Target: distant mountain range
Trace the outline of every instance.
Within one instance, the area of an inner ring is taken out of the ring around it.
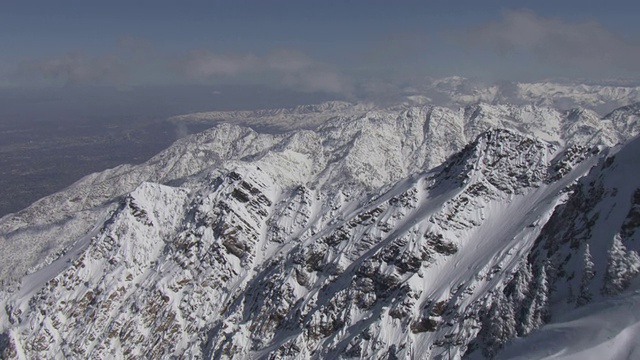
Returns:
[[[230,122],[252,127],[259,131],[278,132],[285,130],[304,129],[313,129],[330,119],[336,117],[346,117],[377,109],[391,109],[400,110],[415,106],[430,106],[445,107],[453,110],[481,104],[490,105],[532,106],[552,108],[558,111],[587,110],[594,112],[594,117],[604,117],[619,108],[640,103],[640,87],[631,84],[617,85],[592,85],[550,81],[530,83],[512,82],[501,82],[490,84],[460,77],[451,77],[440,79],[428,80],[423,85],[405,88],[398,94],[393,95],[389,105],[380,106],[370,102],[351,103],[342,101],[331,101],[313,105],[306,105],[284,109],[280,108],[250,111],[215,111],[195,113],[173,117],[169,120],[176,124],[214,124],[222,122]]]
[[[454,105],[463,106],[479,102],[494,104],[506,104],[547,106],[565,110],[577,107],[593,110],[604,115],[622,106],[640,102],[640,86],[632,84],[589,84],[570,82],[553,81],[531,82],[513,82],[505,81],[489,84],[479,82],[475,80],[458,77],[450,77],[441,79],[432,80],[416,90],[417,97],[412,99],[419,102],[429,101],[429,96],[433,97],[432,101],[450,106]],[[428,99],[418,97],[423,92]]]

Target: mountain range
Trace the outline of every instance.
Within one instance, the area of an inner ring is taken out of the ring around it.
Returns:
[[[235,359],[324,358],[541,358],[559,355],[569,358],[632,358],[639,353],[640,318],[636,316],[639,284],[640,169],[636,166],[640,148],[639,104],[621,107],[603,116],[587,108],[560,109],[539,104],[509,105],[478,103],[457,107],[403,104],[389,107],[336,102],[266,111],[202,113],[179,117],[173,121],[228,121],[184,138],[141,165],[124,165],[89,176],[19,212],[0,218],[0,353],[7,358],[231,358]],[[593,330],[604,322],[605,330]]]
[[[193,113],[174,117],[169,120],[179,126],[187,124],[203,125],[227,122],[249,126],[259,131],[278,132],[299,129],[314,129],[335,116],[351,116],[382,107],[387,109],[392,108],[399,110],[412,106],[435,106],[456,109],[481,104],[501,105],[510,104],[520,106],[526,105],[552,108],[562,111],[581,109],[593,112],[593,116],[604,117],[617,109],[640,102],[640,85],[632,83],[616,81],[592,83],[586,82],[569,82],[561,79],[535,82],[524,82],[502,81],[493,83],[456,76],[444,78],[426,79],[418,85],[412,85],[385,91],[383,95],[364,96],[360,101],[354,104],[342,101],[331,101],[320,104],[306,105],[285,109],[281,108],[252,111],[213,111]]]

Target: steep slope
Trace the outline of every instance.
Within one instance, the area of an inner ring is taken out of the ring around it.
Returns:
[[[640,345],[632,334],[637,334],[640,320],[628,311],[637,305],[639,284],[634,280],[640,272],[639,242],[640,234],[640,170],[637,165],[637,158],[640,153],[640,137],[607,156],[573,187],[566,203],[558,207],[542,231],[526,261],[521,265],[511,281],[497,297],[500,301],[495,305],[502,313],[511,314],[513,323],[530,325],[510,328],[504,320],[484,318],[484,327],[500,331],[501,339],[496,342],[491,336],[485,343],[484,355],[491,355],[501,347],[503,342],[513,337],[524,335],[547,320],[553,322],[530,339],[518,342],[507,350],[504,357],[536,358],[557,356],[561,354],[567,358],[608,358],[633,358],[640,350]],[[557,335],[563,336],[559,341],[552,341],[549,348],[528,355],[526,348],[532,351],[536,343]],[[601,330],[594,331],[594,326]]]
[[[3,295],[2,332],[7,355],[64,358],[182,355],[209,358],[299,357],[303,358],[404,356],[462,351],[476,335],[477,319],[489,295],[516,266],[563,195],[562,189],[587,170],[595,160],[585,148],[562,152],[554,145],[508,131],[494,130],[483,134],[444,165],[432,171],[419,172],[375,193],[358,191],[359,187],[347,182],[340,186],[334,180],[323,186],[296,185],[298,174],[279,170],[275,156],[288,160],[287,167],[314,168],[300,152],[291,153],[299,142],[292,138],[266,161],[234,161],[189,178],[174,187],[145,183],[120,201],[103,222],[69,253],[22,280],[20,291]],[[453,333],[458,341],[447,350],[446,343]],[[509,226],[502,224],[508,213]]]
[[[247,128],[224,124],[181,140],[144,164],[137,166],[124,165],[104,172],[87,176],[63,191],[45,198],[19,213],[7,215],[0,220],[0,278],[5,286],[10,286],[28,270],[41,265],[44,257],[52,261],[62,250],[88,231],[112,209],[114,199],[130,192],[144,181],[166,184],[171,184],[209,168],[219,166],[228,160],[249,159],[262,159],[264,163],[277,162],[283,173],[291,172],[291,165],[302,159],[297,154],[302,153],[310,167],[298,182],[315,181],[317,186],[348,180],[364,186],[357,191],[371,190],[409,175],[417,169],[428,168],[438,165],[448,156],[457,151],[481,132],[488,129],[536,119],[530,128],[535,130],[543,122],[548,110],[533,116],[525,115],[538,109],[528,108],[511,117],[508,122],[498,120],[508,111],[487,106],[479,106],[480,110],[463,112],[440,108],[410,108],[406,110],[390,109],[384,110],[347,112],[337,117],[344,110],[344,104],[277,111],[276,115],[289,119],[291,113],[332,118],[315,131],[303,131],[281,135],[261,134]],[[298,158],[292,164],[287,157],[289,153]],[[267,116],[273,116],[274,111],[267,111]],[[264,113],[256,112],[257,120]],[[552,140],[561,140],[557,133]]]
[[[223,124],[207,131],[181,140],[140,166],[124,165],[85,177],[63,191],[44,198],[18,213],[5,216],[0,219],[0,252],[2,256],[0,268],[0,278],[5,286],[12,286],[13,280],[20,277],[29,269],[52,260],[63,250],[87,232],[113,208],[115,199],[132,191],[143,182],[169,183],[196,174],[204,169],[221,164],[224,161],[236,159],[257,154],[272,146],[284,137],[257,133],[251,129]]]
[[[86,177],[64,190],[41,200],[19,213],[7,215],[0,220],[0,278],[6,288],[28,271],[47,263],[89,230],[112,209],[114,199],[132,191],[144,181],[173,185],[187,177],[234,160],[258,160],[278,164],[281,173],[289,173],[289,161],[294,165],[301,161],[307,164],[297,183],[321,187],[330,186],[338,179],[342,182],[350,182],[357,192],[369,191],[407,176],[420,169],[429,169],[440,164],[450,155],[460,150],[482,132],[492,128],[511,128],[562,145],[576,143],[614,145],[634,135],[638,128],[638,118],[623,116],[631,110],[621,109],[616,119],[601,121],[591,112],[584,110],[564,113],[551,109],[532,106],[499,106],[480,104],[457,110],[432,106],[372,110],[342,103],[313,107],[301,107],[291,110],[251,112],[250,122],[264,121],[263,116],[277,116],[288,119],[296,119],[296,114],[318,120],[318,128],[276,135],[260,133],[236,125],[222,124],[204,132],[182,139],[144,164],[137,166],[125,165]]]
[[[408,358],[445,355],[494,356],[510,338],[525,335],[553,318],[554,295],[566,303],[569,293],[553,291],[553,285],[577,266],[563,264],[586,256],[566,256],[571,243],[594,237],[593,229],[609,229],[604,216],[583,215],[604,198],[600,189],[615,188],[614,203],[628,199],[633,183],[613,184],[638,174],[625,172],[638,150],[636,140],[613,158],[597,144],[611,145],[632,135],[637,127],[623,126],[628,132],[617,131],[615,125],[630,119],[600,121],[588,111],[558,112],[549,108],[477,105],[458,110],[433,107],[373,110],[356,115],[332,119],[315,129],[274,135],[226,124],[182,140],[141,166],[124,166],[87,177],[63,192],[44,199],[22,212],[0,219],[3,289],[0,296],[0,350],[5,357],[77,358],[98,357],[288,358]],[[627,249],[638,225],[636,207],[607,205],[626,214],[608,281],[622,273],[606,290],[608,296],[623,290],[637,273],[634,252]],[[492,321],[516,312],[510,324]],[[588,179],[572,185],[597,164]]]

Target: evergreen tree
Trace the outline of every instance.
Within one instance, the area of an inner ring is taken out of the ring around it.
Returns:
[[[531,268],[528,262],[525,260],[516,273],[511,281],[507,290],[508,295],[514,304],[519,304],[525,301],[530,295],[530,286],[532,279]]]
[[[590,252],[590,248],[587,243],[583,259],[583,269],[580,286],[579,294],[576,303],[578,306],[582,306],[588,303],[592,300],[592,294],[590,288],[591,281],[595,277],[595,273],[593,259]]]
[[[484,355],[488,357],[493,357],[497,351],[501,349],[506,342],[517,336],[516,327],[516,320],[512,304],[502,291],[498,291],[494,297],[492,304],[484,320],[480,335],[484,339],[485,345]]]
[[[608,252],[608,262],[602,292],[605,295],[616,295],[620,293],[628,287],[630,282],[640,271],[640,258],[634,250],[628,253],[626,248],[622,242],[618,233],[614,237],[611,249]]]
[[[525,259],[509,284],[507,290],[507,294],[513,307],[516,321],[516,328],[518,336],[524,335],[528,332],[526,328],[526,320],[528,317],[528,307],[527,305],[531,303],[531,286],[533,277],[530,264]]]
[[[546,265],[541,266],[535,279],[535,283],[531,288],[531,294],[522,305],[521,318],[519,322],[519,334],[523,336],[545,324],[548,320],[549,315],[548,310],[548,302],[549,286],[547,276],[547,263]]]
[[[522,336],[526,335],[534,329],[536,328],[533,322],[533,315],[535,312],[535,308],[536,304],[533,298],[526,301],[522,306],[521,313],[521,319],[518,325],[518,335]]]
[[[533,329],[539,328],[547,322],[549,317],[548,308],[548,302],[549,286],[547,276],[547,265],[545,264],[540,268],[540,272],[537,278],[535,295],[534,300],[533,316],[531,324],[533,325]]]

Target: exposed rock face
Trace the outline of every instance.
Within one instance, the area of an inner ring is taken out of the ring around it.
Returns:
[[[0,296],[0,351],[5,357],[76,358],[130,357],[135,358],[414,358],[469,353],[495,354],[510,338],[525,335],[553,317],[554,302],[569,296],[554,285],[567,278],[577,295],[580,280],[568,270],[584,269],[584,243],[591,246],[596,281],[614,284],[621,292],[637,274],[638,180],[617,183],[616,176],[631,165],[638,152],[637,140],[616,154],[594,145],[631,136],[573,114],[575,123],[593,133],[587,142],[583,132],[565,131],[569,119],[549,109],[479,105],[458,112],[440,108],[374,111],[350,118],[330,120],[315,131],[308,130],[278,135],[260,134],[239,126],[224,125],[180,141],[142,166],[120,168],[86,178],[64,192],[45,199],[25,211],[2,219],[3,249],[44,239],[43,252],[16,256],[27,265],[42,254],[49,257],[19,282],[8,282]],[[592,298],[611,295],[597,282],[587,284]],[[617,232],[608,234],[606,216],[620,218]],[[509,123],[521,131],[488,128]],[[596,257],[596,251],[610,252],[609,260]],[[611,278],[618,273],[606,269],[625,268],[620,278]],[[49,220],[39,212],[56,210]],[[7,279],[16,269],[2,269]],[[495,318],[507,318],[507,323],[494,323]],[[605,248],[600,239],[611,237]],[[611,251],[614,234],[619,240]],[[629,206],[612,206],[626,200]],[[583,144],[574,146],[574,135]]]
[[[504,331],[508,326],[503,319],[490,312],[483,314],[483,331],[472,347],[479,346],[485,356],[492,356],[508,340],[517,336],[523,336],[558,314],[621,294],[627,289],[640,272],[638,206],[640,190],[640,170],[636,165],[637,157],[640,153],[640,139],[635,139],[618,152],[600,157],[599,162],[590,172],[569,189],[567,200],[558,206],[542,230],[528,255],[512,278],[496,298],[501,312],[511,314],[515,327],[509,331]],[[497,342],[489,329],[502,329],[501,341]]]
[[[439,165],[449,156],[459,151],[481,133],[493,128],[516,129],[521,132],[561,146],[578,144],[589,147],[600,144],[615,145],[633,137],[638,130],[635,106],[620,109],[601,120],[593,111],[581,109],[565,112],[546,107],[477,104],[454,110],[438,106],[378,108],[344,103],[331,103],[319,106],[232,114],[224,113],[232,120],[247,119],[241,123],[261,123],[275,116],[296,120],[299,115],[314,123],[313,130],[302,130],[278,135],[258,133],[248,128],[223,123],[204,132],[182,139],[144,164],[136,166],[125,165],[87,176],[65,190],[42,199],[20,212],[3,217],[0,221],[0,253],[4,254],[0,266],[0,277],[9,285],[29,270],[51,261],[108,214],[115,198],[126,195],[143,182],[177,185],[189,177],[211,168],[221,168],[234,161],[268,164],[265,168],[285,187],[302,184],[312,188],[349,187],[349,193],[373,191],[422,170]]]

